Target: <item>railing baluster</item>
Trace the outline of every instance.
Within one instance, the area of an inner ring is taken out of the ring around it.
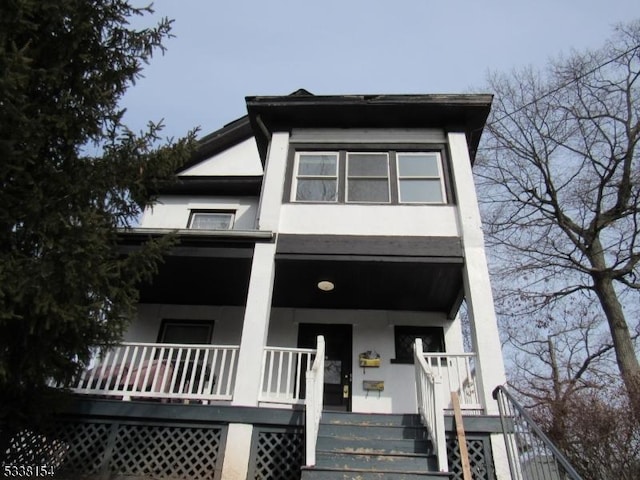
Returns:
[[[294,394],[293,396],[294,400],[298,400],[300,397],[300,391],[302,364],[307,354],[303,354],[302,352],[297,352],[296,357],[295,388]]]
[[[194,359],[190,362],[191,364],[191,373],[190,378],[188,384],[189,393],[194,393],[194,384],[196,376],[196,372],[199,367],[198,363],[200,354],[200,349],[194,349],[195,353]]]
[[[228,370],[229,372],[227,378],[226,391],[226,395],[231,395],[232,387],[234,378],[235,378],[237,354],[239,349],[237,348],[232,349],[234,350],[230,350],[230,357]],[[226,349],[225,352],[226,355]]]
[[[277,379],[276,388],[277,396],[281,396],[282,394],[281,386],[282,380],[282,368],[283,364],[284,352],[279,352],[278,358],[278,362]]]
[[[221,390],[222,380],[224,378],[225,368],[224,361],[218,362],[219,352],[218,348],[214,352],[212,363],[212,372],[218,371],[218,377],[216,380],[217,385],[215,385],[215,395],[220,395]],[[226,348],[221,351],[226,352]],[[214,385],[212,383],[212,391]],[[216,377],[214,376],[211,381]]]
[[[293,398],[293,391],[291,383],[292,366],[293,356],[293,352],[289,351],[290,352],[286,352],[287,358],[287,371],[286,380],[285,395],[289,396],[290,394]]]
[[[140,384],[141,366],[146,358],[147,352],[147,346],[144,346],[141,353],[140,358],[138,362],[135,366],[136,372],[135,378],[133,384],[130,389],[130,391],[135,392],[138,390]]]
[[[129,389],[132,374],[134,370],[136,364],[138,352],[138,346],[136,345],[135,344],[132,354],[129,367],[127,373],[126,377],[124,381],[124,390]]]
[[[208,364],[208,359],[210,351],[208,348],[204,350],[204,355],[202,363],[202,367],[200,372],[198,385],[197,388],[197,394],[200,395],[204,394],[203,389],[207,370],[211,371]]]
[[[184,349],[185,353],[185,359],[181,361],[180,365],[181,373],[179,386],[178,393],[182,394],[187,393],[184,391],[186,375],[189,361],[191,353],[191,348]]]
[[[275,352],[270,350],[269,355],[269,359],[267,365],[268,371],[267,388],[266,390],[268,395],[272,395],[272,388],[273,370],[274,358]]]
[[[182,352],[182,348],[178,348],[177,352],[175,353],[176,357],[173,359],[174,352],[172,350],[172,366],[173,370],[170,387],[170,392],[174,394],[181,393],[178,391],[176,391],[176,381],[178,376],[180,361],[181,363]]]

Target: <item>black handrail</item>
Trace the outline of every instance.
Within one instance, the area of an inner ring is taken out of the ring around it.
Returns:
[[[503,432],[511,475],[513,480],[583,480],[568,461],[520,404],[504,386],[497,386],[493,392],[493,397],[498,403]]]

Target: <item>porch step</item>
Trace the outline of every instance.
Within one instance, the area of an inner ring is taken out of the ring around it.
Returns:
[[[316,452],[316,466],[302,468],[302,480],[347,479],[370,480],[377,479],[420,480],[441,480],[450,478],[449,474],[437,473],[437,460],[433,452],[432,444],[417,415],[361,414],[337,412],[323,412],[320,426]]]
[[[448,480],[452,478],[449,473],[427,472],[376,472],[344,468],[338,469],[302,467],[302,480]]]

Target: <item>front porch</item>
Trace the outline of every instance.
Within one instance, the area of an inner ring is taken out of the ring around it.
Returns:
[[[96,356],[90,368],[81,373],[77,381],[67,386],[73,393],[128,401],[154,399],[169,403],[194,403],[232,405],[237,373],[237,361],[238,345],[207,345],[125,342],[120,345],[107,350]],[[305,380],[316,356],[317,348],[302,348],[267,346],[255,357],[260,360],[261,380],[259,391],[260,406],[271,408],[288,408],[305,405]],[[461,399],[461,408],[469,414],[482,414],[484,411],[477,394],[475,375],[475,355],[471,353],[452,354],[423,352],[422,356],[431,374],[442,382],[441,403],[444,411],[451,409],[449,392],[456,391]]]

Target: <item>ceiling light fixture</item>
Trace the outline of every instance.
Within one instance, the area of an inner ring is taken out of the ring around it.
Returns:
[[[323,281],[318,282],[317,286],[321,291],[328,292],[334,290],[335,286],[333,282],[327,280],[323,280]]]

